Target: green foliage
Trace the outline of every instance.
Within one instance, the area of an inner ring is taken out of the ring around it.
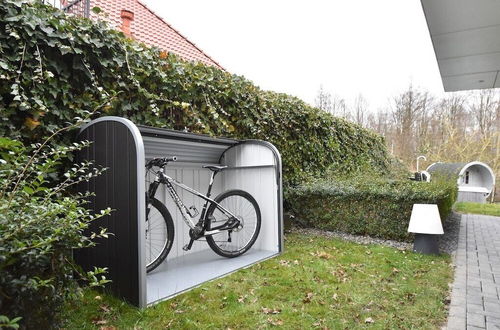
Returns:
[[[468,202],[458,202],[452,207],[458,212],[465,213],[478,214],[496,216],[500,217],[500,203],[487,204]]]
[[[13,319],[9,319],[9,318],[3,315],[0,315],[0,328],[7,329],[18,329],[19,327],[19,322],[21,319],[21,317],[17,317]]]
[[[392,180],[385,178],[359,176],[346,179],[329,179],[316,181],[288,189],[286,193],[286,198],[291,212],[308,226],[329,230],[336,230],[356,234],[398,240],[408,240],[412,237],[407,231],[413,203],[429,203],[438,205],[442,220],[446,219],[456,198],[457,191],[456,184],[450,181],[436,180],[430,183],[411,181],[407,179]]]
[[[66,172],[62,181],[53,187],[47,185],[50,176],[56,172],[59,163],[75,150],[86,144],[76,144],[65,147],[48,148],[46,143],[28,148],[23,147],[20,142],[5,138],[0,138],[0,313],[0,326],[14,328],[18,325],[29,328],[46,329],[56,326],[55,317],[66,297],[73,292],[71,286],[74,282],[73,275],[77,269],[71,259],[71,249],[93,246],[92,237],[107,237],[107,232],[103,230],[88,237],[83,234],[90,221],[108,214],[109,209],[98,215],[91,215],[83,206],[82,200],[87,196],[67,197],[67,189],[72,186],[99,174],[99,170],[91,169],[89,164],[77,164]],[[80,274],[90,281],[90,285],[102,285],[108,281],[102,276],[105,269],[96,269],[90,274]]]
[[[347,172],[370,166],[385,172],[389,159],[382,137],[342,119],[336,118],[291,96],[261,90],[245,78],[199,64],[189,63],[126,39],[121,33],[108,29],[104,23],[96,23],[84,19],[67,17],[55,9],[25,0],[7,0],[0,3],[0,109],[2,116],[0,123],[0,134],[28,141],[35,141],[85,111],[101,108],[103,114],[115,115],[128,118],[138,124],[171,128],[212,135],[248,139],[261,139],[271,141],[282,152],[284,176],[287,183],[299,183],[306,173],[320,176],[328,166]],[[75,137],[67,133],[58,143],[68,144]]]

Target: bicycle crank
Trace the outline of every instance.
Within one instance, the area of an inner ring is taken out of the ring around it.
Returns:
[[[191,249],[194,242],[196,240],[203,236],[202,234],[203,232],[203,228],[200,226],[195,226],[194,228],[189,230],[189,233],[190,239],[189,243],[185,245],[182,249],[185,251],[187,251]]]

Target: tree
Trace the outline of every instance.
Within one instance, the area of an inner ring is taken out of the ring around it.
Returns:
[[[336,94],[333,98],[332,107],[332,114],[336,116],[350,120],[351,117],[349,109],[347,106],[345,99],[337,95]]]
[[[354,122],[362,126],[366,126],[367,124],[368,116],[367,111],[368,113],[368,103],[366,99],[364,98],[362,94],[358,94],[355,99],[354,101],[353,114],[352,113]]]
[[[420,154],[426,155],[428,164],[439,161],[456,162],[467,162],[475,160],[483,161],[490,165],[495,173],[500,173],[500,90],[485,90],[473,92],[462,92],[450,93],[438,98],[433,97],[428,91],[417,89],[410,85],[405,91],[393,99],[389,107],[378,112],[367,116],[367,126],[385,137],[388,146],[395,156],[401,159],[410,167],[415,164],[415,157]]]
[[[331,94],[323,89],[323,85],[320,85],[320,87],[318,91],[317,96],[315,100],[315,106],[320,109],[322,110],[333,114],[332,99],[332,98]]]
[[[416,155],[419,145],[420,140],[425,139],[425,135],[427,131],[431,99],[428,92],[416,89],[410,84],[406,91],[394,98],[393,103],[392,118],[395,131],[393,132],[394,138],[394,144],[396,148],[396,152],[404,161],[411,161]]]
[[[483,137],[487,137],[492,131],[498,131],[498,119],[500,111],[500,105],[499,94],[495,91],[490,89],[488,90],[482,90],[473,94],[471,98],[470,111],[475,120],[480,132]]]

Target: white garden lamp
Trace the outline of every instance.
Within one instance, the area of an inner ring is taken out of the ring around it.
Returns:
[[[414,251],[425,254],[439,254],[439,249],[436,235],[440,235],[444,234],[440,217],[439,210],[436,204],[414,204],[413,207],[409,225],[408,232],[415,233]]]

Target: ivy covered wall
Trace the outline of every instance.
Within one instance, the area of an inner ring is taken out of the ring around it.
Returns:
[[[299,182],[306,175],[320,175],[329,167],[345,173],[368,167],[384,172],[389,165],[389,157],[381,136],[319,110],[292,96],[262,90],[243,77],[199,64],[187,63],[175,57],[126,39],[121,33],[109,29],[105,24],[67,16],[53,8],[23,0],[5,0],[0,2],[0,135],[21,139],[27,143],[36,141],[74,118],[96,111],[94,116],[113,115],[126,117],[139,124],[178,129],[218,136],[269,140],[282,152],[285,182],[293,184]],[[58,143],[70,143],[75,136],[66,135]]]

